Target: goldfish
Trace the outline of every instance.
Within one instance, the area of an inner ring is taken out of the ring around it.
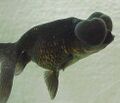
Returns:
[[[8,99],[10,95],[13,83],[14,75],[18,75],[22,73],[28,63],[31,61],[35,62],[38,65],[46,70],[44,74],[44,77],[46,85],[50,95],[51,99],[54,99],[57,93],[58,88],[59,84],[59,71],[64,70],[69,66],[84,58],[89,56],[90,55],[98,52],[103,49],[111,43],[114,39],[114,35],[112,34],[112,30],[113,26],[111,18],[107,15],[103,13],[99,12],[96,12],[92,14],[86,19],[80,19],[75,17],[71,17],[63,19],[61,19],[53,21],[43,24],[32,27],[31,29],[24,33],[22,37],[17,41],[13,43],[0,43],[0,60],[1,64],[0,77],[0,103],[7,103]]]

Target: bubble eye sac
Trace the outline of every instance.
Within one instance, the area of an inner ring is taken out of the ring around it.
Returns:
[[[113,25],[111,18],[107,15],[104,14],[100,12],[96,12],[92,14],[91,14],[88,19],[89,20],[93,19],[94,18],[98,18],[102,19],[105,23],[108,30],[111,31],[112,31]]]
[[[103,19],[106,25],[108,30],[111,31],[112,31],[113,26],[112,21],[110,17],[105,15],[103,15],[99,18]]]
[[[103,20],[102,20],[98,18],[95,18],[91,20],[85,20],[80,22],[76,25],[75,29],[74,33],[75,31],[75,34],[79,40],[87,44],[88,45],[94,46],[97,45],[101,44],[104,40],[106,36],[107,32],[106,26]]]

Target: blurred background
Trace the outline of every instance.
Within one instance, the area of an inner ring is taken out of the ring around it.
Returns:
[[[46,86],[44,82],[43,73],[44,75],[44,69],[43,69],[32,62],[27,65],[26,68],[22,74],[14,78],[14,83],[10,97],[7,103],[120,103],[120,33],[120,4],[120,0],[0,0],[0,42],[14,42],[18,40],[24,33],[32,27],[36,25],[41,24],[55,20],[70,17],[75,17],[83,19],[89,18],[87,17],[94,12],[99,11],[104,13],[108,15],[112,18],[114,27],[113,30],[113,34],[116,36],[114,41],[108,47],[101,51],[82,60],[67,68],[64,72],[62,70],[60,74],[60,78],[59,89],[56,97],[52,102],[50,99]]]

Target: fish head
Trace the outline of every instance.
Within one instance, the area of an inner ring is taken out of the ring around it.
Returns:
[[[106,24],[105,21],[99,18],[95,18],[88,20],[89,19],[85,20],[84,20],[78,23],[76,26],[74,31],[76,36],[79,40],[80,41],[83,48],[89,52],[96,52],[104,48],[108,45],[114,40],[114,35],[110,32],[112,31],[108,29]]]

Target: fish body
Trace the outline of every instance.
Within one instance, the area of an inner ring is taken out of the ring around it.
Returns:
[[[82,21],[76,18],[68,18],[66,19],[58,20],[50,23],[37,26],[33,28],[24,34],[22,38],[18,41],[18,48],[20,48],[19,50],[21,50],[27,53],[27,54],[31,59],[33,61],[39,65],[40,66],[47,69],[53,70],[60,69],[64,69],[64,66],[59,67],[64,60],[70,57],[72,59],[67,61],[68,62],[73,60],[73,56],[73,55],[79,52],[81,52],[81,54],[79,53],[80,55],[84,54],[84,51],[82,51],[82,47],[80,45],[79,41],[75,35],[74,34],[74,30],[76,23]],[[76,47],[75,44],[77,41],[79,45],[79,48]],[[75,55],[74,58],[76,58],[77,57]],[[81,56],[77,56],[78,59],[78,57],[80,57]],[[19,47],[22,47],[22,50],[21,48]]]
[[[112,22],[110,18],[102,13],[98,12],[98,14],[96,17],[96,13],[91,15],[87,20],[83,20],[73,17],[58,20],[44,24],[36,26],[27,31],[17,42],[13,43],[0,43],[0,59],[2,62],[0,80],[0,103],[6,103],[10,94],[12,86],[14,75],[19,75],[24,69],[27,64],[31,61],[35,62],[37,64],[47,70],[44,75],[45,80],[51,99],[54,99],[56,95],[58,89],[59,79],[58,80],[60,70],[63,70],[67,67],[71,65],[79,60],[84,58],[103,49],[109,44],[113,41],[114,37],[111,32],[112,32]]]

